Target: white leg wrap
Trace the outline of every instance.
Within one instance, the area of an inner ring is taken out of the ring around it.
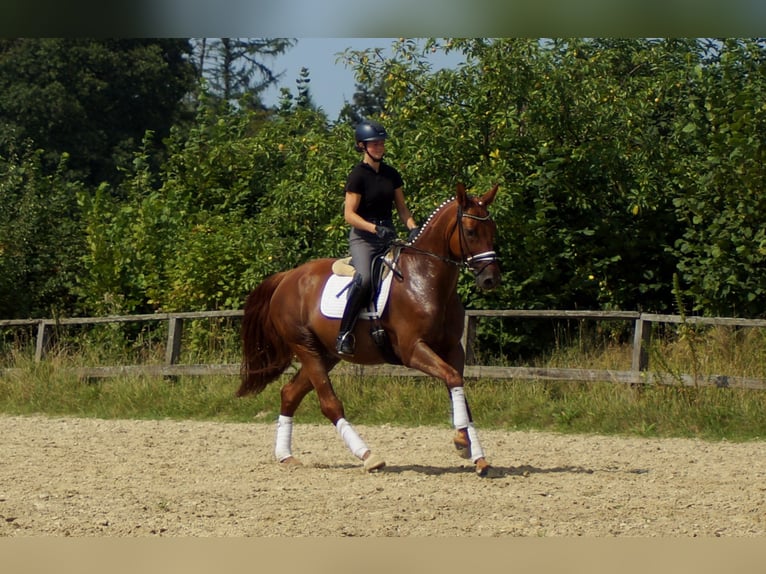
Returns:
[[[468,434],[471,445],[471,458],[474,463],[481,458],[485,458],[485,454],[482,447],[478,437],[478,434],[472,422],[467,427]]]
[[[365,443],[353,428],[350,423],[343,418],[340,418],[336,424],[336,429],[346,445],[353,454],[355,456],[361,460],[364,455],[369,449]]]
[[[471,458],[474,463],[480,458],[484,458],[485,454],[478,437],[478,434],[468,415],[468,410],[463,386],[450,389],[452,403],[453,417],[453,425],[456,430],[467,429],[469,439],[471,448]]]
[[[291,447],[293,424],[293,418],[291,417],[280,415],[277,422],[277,428],[275,446],[275,456],[279,462],[281,462],[292,456]]]
[[[463,387],[455,387],[450,390],[452,403],[453,420],[453,424],[456,429],[460,429],[468,427],[470,421]]]

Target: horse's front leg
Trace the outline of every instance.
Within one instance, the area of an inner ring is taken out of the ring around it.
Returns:
[[[477,473],[481,476],[488,476],[491,467],[487,461],[476,430],[465,395],[463,372],[464,357],[462,348],[458,343],[447,356],[447,362],[443,359],[428,345],[422,339],[415,344],[406,364],[411,367],[444,381],[450,394],[452,409],[453,425],[457,433],[453,442],[463,458],[469,458],[474,462]]]

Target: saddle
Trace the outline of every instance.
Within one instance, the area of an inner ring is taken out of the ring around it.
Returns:
[[[332,267],[332,271],[334,275],[345,277],[351,277],[355,273],[355,269],[351,263],[351,257],[349,256],[344,258],[338,259],[333,263]]]
[[[389,273],[393,273],[400,278],[402,277],[397,268],[398,258],[402,247],[397,245],[392,247],[383,254],[373,259],[372,279],[374,285],[377,285],[386,278]],[[351,256],[335,260],[332,266],[333,274],[344,277],[351,277],[355,274],[355,269],[351,262]]]
[[[398,258],[401,251],[401,246],[393,246],[383,254],[374,258],[372,264],[372,292],[371,299],[366,308],[359,315],[360,319],[366,319],[371,321],[370,334],[388,362],[392,364],[401,364],[400,360],[394,353],[387,335],[380,322],[380,316],[387,305],[391,284],[394,277],[403,278],[398,269]],[[346,305],[346,292],[350,286],[355,270],[351,262],[351,257],[337,259],[332,266],[332,274],[327,281],[323,289],[320,304],[320,309],[323,315],[329,318],[341,318]]]
[[[392,278],[396,276],[401,278],[401,274],[396,267],[400,248],[394,247],[385,253],[373,259],[372,280],[373,287],[370,301],[367,306],[360,314],[360,318],[369,319],[378,319],[386,306]],[[328,279],[323,289],[320,304],[320,309],[323,315],[329,318],[341,318],[346,305],[346,291],[350,286],[355,270],[351,263],[351,257],[335,260],[332,266],[332,274]]]

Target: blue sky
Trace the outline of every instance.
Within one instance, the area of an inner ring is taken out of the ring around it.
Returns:
[[[359,50],[370,48],[379,48],[390,49],[395,39],[391,38],[297,38],[297,44],[284,54],[274,58],[273,63],[267,63],[275,73],[284,72],[278,87],[271,89],[265,94],[264,101],[267,105],[275,105],[278,101],[281,87],[289,88],[293,94],[297,93],[296,80],[299,76],[302,67],[308,68],[311,80],[310,89],[316,104],[324,109],[330,120],[335,120],[345,101],[351,101],[355,90],[354,72],[341,62],[336,63],[339,54],[348,48]],[[458,65],[462,60],[462,56],[458,54],[445,55],[439,52],[434,58],[434,65],[438,67]]]

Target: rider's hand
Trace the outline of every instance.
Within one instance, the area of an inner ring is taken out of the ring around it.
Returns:
[[[408,242],[412,242],[417,237],[420,232],[420,227],[417,227],[417,226],[410,229],[408,237]]]
[[[384,226],[376,226],[376,235],[385,242],[389,243],[393,242],[396,238],[396,232],[394,229]]]

